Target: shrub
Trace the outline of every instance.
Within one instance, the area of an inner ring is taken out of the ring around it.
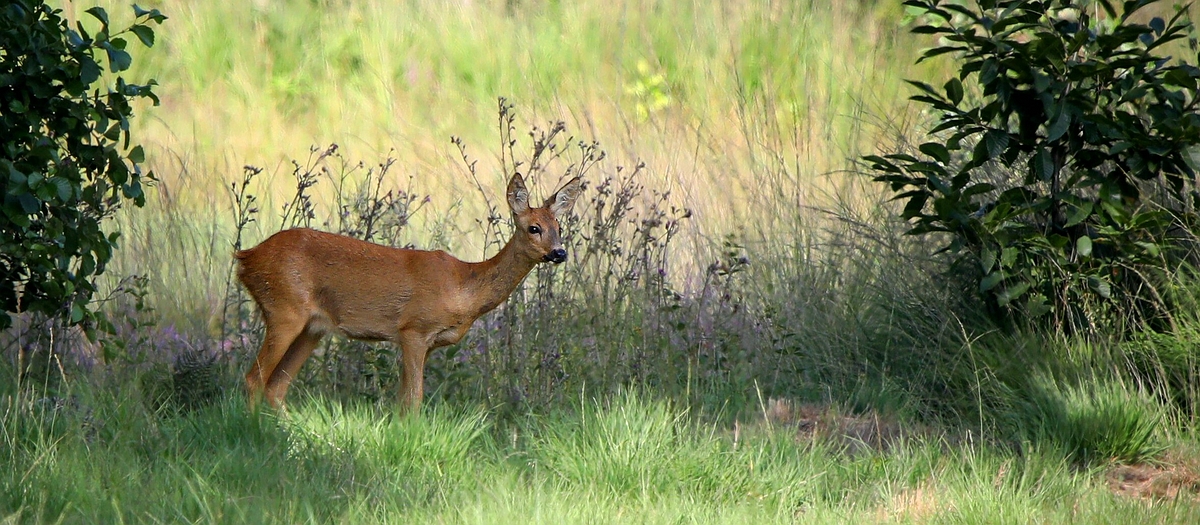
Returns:
[[[1113,312],[1137,324],[1169,318],[1169,307],[1156,290],[1177,254],[1173,236],[1190,231],[1200,197],[1194,186],[1195,164],[1189,152],[1200,140],[1200,118],[1194,100],[1200,68],[1166,54],[1192,29],[1181,9],[1168,21],[1155,17],[1142,25],[1132,17],[1153,0],[1125,1],[1120,12],[1107,0],[1098,1],[1096,10],[1082,10],[1069,1],[990,0],[968,8],[955,1],[909,0],[904,4],[925,15],[913,32],[939,36],[939,45],[923,52],[921,61],[949,53],[961,60],[959,75],[938,88],[922,82],[910,81],[921,93],[911,98],[939,115],[930,140],[918,146],[919,152],[864,157],[904,205],[902,216],[912,222],[911,235],[943,233],[950,239],[945,249],[960,255],[960,262],[977,269],[978,290],[1002,320],[1014,313],[1047,318],[1066,328],[1093,330]]]
[[[62,317],[74,325],[92,317],[87,306],[96,288],[90,279],[102,273],[117,244],[118,233],[104,233],[101,223],[125,201],[144,204],[143,180],[153,180],[153,174],[140,169],[145,154],[140,146],[131,146],[130,123],[133,102],[143,97],[158,102],[152,91],[153,81],[143,85],[129,83],[118,75],[111,86],[103,78],[97,55],[103,51],[110,73],[126,71],[131,65],[126,39],[130,34],[149,47],[156,41],[150,22],[160,23],[167,18],[157,11],[134,7],[135,21],[123,30],[111,29],[107,12],[98,6],[85,11],[99,22],[100,30],[90,35],[80,23],[72,30],[57,11],[40,0],[15,0],[0,9],[0,192],[3,196],[0,217],[0,329],[10,327],[13,313],[29,312]]]

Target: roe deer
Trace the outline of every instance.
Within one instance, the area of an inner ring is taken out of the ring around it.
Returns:
[[[519,173],[512,176],[507,188],[507,201],[516,224],[512,237],[492,259],[477,263],[465,263],[444,252],[385,247],[349,237],[300,228],[278,232],[254,248],[235,253],[240,265],[238,276],[258,305],[267,328],[262,347],[246,378],[252,406],[261,394],[272,407],[281,408],[289,385],[325,333],[335,329],[353,339],[394,342],[400,346],[403,365],[401,401],[404,410],[418,410],[423,394],[423,370],[430,350],[458,342],[477,318],[501,304],[539,262],[563,263],[568,257],[560,239],[560,220],[570,211],[582,188],[581,178],[571,179],[539,208],[530,207],[528,191]]]

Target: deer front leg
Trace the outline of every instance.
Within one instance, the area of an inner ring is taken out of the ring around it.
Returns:
[[[418,413],[423,396],[423,374],[426,360],[430,347],[427,337],[414,333],[401,333],[398,342],[401,348],[403,369],[400,397],[401,410],[405,413]]]

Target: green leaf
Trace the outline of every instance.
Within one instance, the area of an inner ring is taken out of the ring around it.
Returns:
[[[981,270],[986,273],[991,271],[996,261],[996,252],[989,247],[985,247],[981,252],[980,257],[980,262]]]
[[[153,21],[160,24],[164,21],[168,19],[168,17],[164,15],[157,9],[152,9],[149,14],[148,18]]]
[[[987,275],[981,280],[979,288],[980,292],[986,292],[996,287],[1001,281],[1005,279],[1006,275],[1003,271],[997,271]]]
[[[1001,259],[1002,267],[1008,268],[1012,268],[1016,261],[1017,255],[1019,254],[1019,250],[1015,247],[1009,247],[1002,250]]]
[[[129,69],[132,63],[132,59],[129,53],[106,42],[102,46],[106,51],[111,72],[120,72]]]
[[[1150,20],[1148,26],[1153,30],[1156,35],[1161,35],[1165,28],[1165,23],[1163,19],[1159,17],[1155,17]]]
[[[1129,218],[1127,213],[1121,208],[1107,201],[1101,201],[1101,209],[1111,221],[1119,225],[1125,224]],[[1124,188],[1122,188],[1122,193],[1124,192]]]
[[[1160,246],[1152,242],[1140,241],[1133,243],[1144,250],[1146,254],[1152,257],[1158,257],[1160,253]]]
[[[47,183],[39,186],[34,193],[43,202],[52,200],[57,189],[51,184]]]
[[[1000,156],[1008,146],[1009,142],[1009,137],[1008,133],[1002,130],[994,130],[987,131],[984,138],[989,158],[995,158]]]
[[[122,186],[122,192],[125,197],[133,200],[136,205],[140,207],[144,205],[144,201],[145,197],[140,183],[135,179],[132,183]]]
[[[1064,135],[1068,129],[1070,124],[1070,117],[1068,113],[1062,105],[1059,105],[1060,110],[1053,122],[1047,130],[1047,141],[1055,141]]]
[[[928,142],[923,144],[919,147],[920,151],[944,164],[950,162],[951,157],[948,149],[942,144],[934,142]]]
[[[71,46],[77,48],[85,46],[85,42],[78,32],[74,30],[67,30],[66,34],[67,34],[68,41]]]
[[[55,176],[48,179],[52,186],[57,190],[57,194],[60,200],[64,202],[68,202],[73,194],[73,188],[71,182],[62,177]]]
[[[925,50],[915,63],[921,63],[929,59],[948,53],[968,51],[968,48],[961,46],[944,46]]]
[[[1092,240],[1086,236],[1081,236],[1076,241],[1075,246],[1077,254],[1082,257],[1090,257],[1092,253]]]
[[[85,85],[89,86],[98,80],[102,72],[100,67],[90,55],[82,57],[80,64],[80,79]]]
[[[1087,279],[1088,285],[1090,289],[1100,296],[1106,299],[1111,299],[1111,286],[1107,281],[1095,276],[1089,276]]]
[[[110,141],[116,141],[120,138],[122,130],[120,122],[113,122],[111,126],[101,135]]]
[[[1032,170],[1037,180],[1047,182],[1051,180],[1054,172],[1052,159],[1049,153],[1044,148],[1039,148],[1030,161]]]
[[[9,176],[9,188],[8,192],[15,195],[21,191],[26,187],[28,176],[16,169],[16,167],[9,161],[5,160],[1,162],[8,168]]]
[[[18,210],[12,209],[6,206],[4,209],[6,215],[11,222],[22,230],[28,229],[32,224],[31,220],[29,215]]]
[[[146,47],[153,47],[155,40],[155,34],[152,28],[148,26],[137,25],[130,27],[130,29]]]
[[[902,215],[905,218],[912,218],[920,216],[928,199],[929,193],[923,192],[913,194],[903,210]]]
[[[982,194],[994,191],[996,189],[993,184],[984,182],[975,184],[967,188],[963,193],[964,198],[979,194]]]
[[[1036,92],[1042,93],[1049,89],[1052,83],[1052,79],[1047,75],[1040,71],[1034,71],[1033,75],[1034,77],[1034,87]]]
[[[1045,296],[1039,293],[1029,295],[1025,307],[1025,313],[1032,317],[1040,317],[1048,313],[1053,309],[1047,304]]]
[[[979,82],[986,86],[992,83],[997,78],[999,70],[998,64],[996,60],[992,58],[988,58],[982,64],[979,75]]]
[[[1029,288],[1029,284],[1025,282],[1019,282],[1003,290],[996,295],[999,306],[1006,306],[1026,293]]]
[[[961,81],[957,78],[952,77],[944,86],[945,93],[950,102],[956,106],[961,102],[964,96],[964,89]]]
[[[82,321],[85,315],[85,311],[82,305],[76,302],[77,303],[72,303],[71,310],[70,318],[72,324],[77,324]]]
[[[1067,221],[1064,226],[1067,227],[1071,227],[1081,223],[1087,219],[1091,214],[1093,205],[1091,201],[1086,201],[1079,205],[1070,206],[1068,212]]]
[[[871,163],[872,170],[883,171],[891,173],[896,173],[901,171],[897,166],[886,159],[877,155],[868,155],[861,158],[865,161]]]
[[[128,156],[129,160],[136,164],[142,164],[145,160],[145,156],[144,151],[141,145],[137,145],[129,152]]]
[[[935,97],[941,97],[941,95],[930,85],[924,82],[906,79],[905,82],[918,89],[926,93]]]
[[[16,197],[20,205],[25,214],[33,214],[40,210],[41,202],[33,193],[22,193]]]
[[[932,34],[947,33],[952,32],[949,28],[941,28],[934,26],[930,26],[926,25],[922,26],[913,27],[909,32],[916,34]]]
[[[109,19],[106,10],[101,7],[97,6],[87,9],[85,12],[100,21],[103,27],[107,28],[109,24]]]

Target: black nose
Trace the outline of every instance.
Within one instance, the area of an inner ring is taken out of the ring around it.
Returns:
[[[553,250],[544,256],[544,260],[555,264],[559,264],[565,262],[567,257],[565,249],[559,248]]]

